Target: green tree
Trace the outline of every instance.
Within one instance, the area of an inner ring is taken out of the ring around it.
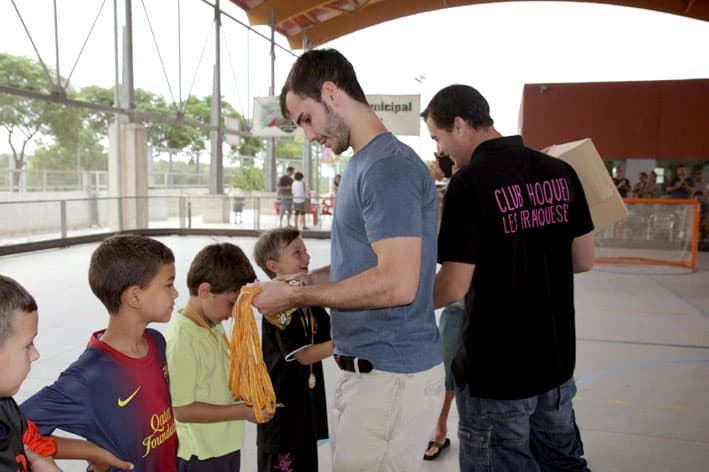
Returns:
[[[42,137],[65,143],[70,142],[79,128],[80,119],[75,109],[46,101],[2,93],[0,97],[0,124],[8,134],[8,142],[16,171],[13,177],[14,187],[18,185],[21,170],[25,167],[27,146],[32,141]],[[0,85],[37,93],[48,94],[57,92],[51,83],[43,67],[38,63],[27,58],[0,53]]]
[[[206,148],[205,141],[208,137],[208,132],[203,129],[189,126],[184,126],[158,122],[145,123],[147,128],[148,140],[151,146],[158,148],[165,148],[171,150],[181,150],[193,152],[198,152]],[[167,103],[164,98],[148,91],[137,89],[135,94],[136,102],[136,108],[148,112],[162,114],[168,116],[177,116],[176,110]],[[194,97],[189,97],[186,102],[184,115],[186,119],[197,121],[201,123],[209,123],[209,107],[205,108],[204,101]]]
[[[90,170],[108,170],[108,159],[105,147],[101,141],[105,139],[106,133],[107,114],[81,107],[63,106],[60,114],[50,121],[53,139],[50,143],[41,143],[38,147],[31,162],[31,166],[36,169],[66,170],[75,169],[79,171]],[[84,100],[83,89],[76,92],[70,88],[65,91],[69,97],[78,100]]]
[[[245,191],[254,191],[263,190],[264,186],[264,173],[263,169],[252,167],[240,167],[240,176],[232,178],[230,184],[236,188],[239,188]]]
[[[34,169],[65,170],[74,169],[81,171],[95,171],[108,169],[108,158],[104,146],[95,139],[95,135],[88,133],[81,133],[90,135],[78,140],[76,145],[70,148],[56,143],[46,146],[38,147],[35,152],[33,158],[30,162],[30,166]]]
[[[93,109],[61,105],[44,100],[37,100],[6,94],[0,96],[0,125],[7,131],[16,169],[21,170],[26,164],[25,152],[30,141],[37,143],[35,165],[53,169],[75,169],[77,165],[83,169],[107,169],[107,159],[105,149],[101,150],[106,142],[109,128],[115,116],[111,113]],[[205,150],[210,139],[210,131],[204,128],[175,124],[152,120],[145,122],[148,144],[155,149],[168,150],[172,166],[172,154],[177,151],[189,152],[199,168],[199,155]],[[57,92],[48,77],[51,71],[46,72],[40,63],[29,59],[0,53],[0,85],[48,95]],[[211,120],[211,97],[190,97],[180,106],[178,111],[161,96],[143,89],[135,89],[135,106],[138,110],[173,118],[182,117],[187,121],[209,124]],[[113,88],[89,86],[76,91],[70,88],[58,91],[70,98],[105,106],[113,106],[114,98]],[[265,147],[262,138],[243,138],[235,150],[244,155],[255,156]],[[224,101],[222,105],[222,116],[238,119],[241,131],[248,130],[248,123],[232,105]],[[19,180],[20,172],[15,175],[15,185]]]
[[[94,133],[96,141],[101,142],[106,142],[110,125],[114,122],[115,118],[114,114],[92,109],[85,109],[83,126],[89,129]],[[114,105],[114,95],[113,88],[108,88],[97,86],[88,86],[80,89],[77,95],[78,100],[108,107]]]
[[[265,149],[265,142],[263,138],[250,136],[242,136],[238,146],[232,146],[232,150],[236,155],[245,156],[255,156]],[[251,129],[251,122],[239,114],[235,116],[231,114],[226,114],[227,117],[232,118],[237,118],[239,123],[239,131],[246,133]]]
[[[286,160],[301,160],[303,153],[303,136],[294,136],[290,137],[277,138],[276,142],[276,158]]]

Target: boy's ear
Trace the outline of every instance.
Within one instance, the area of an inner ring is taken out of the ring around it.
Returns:
[[[208,296],[211,292],[212,288],[210,283],[206,282],[202,282],[198,287],[197,291],[197,295],[201,298],[204,298]]]
[[[272,272],[277,274],[279,265],[278,262],[273,260],[274,259],[270,259],[266,261],[266,267]]]
[[[138,309],[141,302],[140,298],[141,292],[141,288],[137,285],[131,285],[124,290],[121,297],[122,304],[126,304],[133,309]]]

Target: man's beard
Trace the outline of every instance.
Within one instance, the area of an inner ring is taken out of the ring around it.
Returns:
[[[350,147],[350,133],[347,126],[340,116],[335,113],[323,101],[323,104],[326,114],[324,129],[324,133],[329,136],[332,143],[329,147],[334,154],[340,154]]]

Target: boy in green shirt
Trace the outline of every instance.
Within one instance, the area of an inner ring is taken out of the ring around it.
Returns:
[[[229,387],[229,344],[221,322],[229,318],[241,287],[255,280],[256,276],[248,259],[240,248],[230,243],[206,245],[195,257],[188,272],[187,281],[190,297],[188,303],[173,319],[166,333],[168,366],[170,370],[170,389],[179,442],[178,455],[178,471],[201,472],[239,472],[241,459],[240,451],[243,445],[244,420],[256,423],[253,409],[242,402],[235,402]],[[272,417],[264,410],[264,416],[268,421]]]

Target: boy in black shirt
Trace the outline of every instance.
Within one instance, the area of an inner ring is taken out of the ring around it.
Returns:
[[[327,415],[323,373],[321,360],[332,355],[334,346],[330,337],[330,320],[327,311],[320,307],[301,307],[283,318],[285,327],[281,329],[268,322],[264,316],[262,323],[262,344],[263,356],[273,384],[277,401],[284,404],[269,423],[257,425],[258,471],[265,472],[288,470],[294,472],[318,472],[317,440],[328,438]],[[270,278],[307,272],[310,257],[298,230],[291,228],[278,228],[262,235],[257,242],[254,251],[254,259]]]

